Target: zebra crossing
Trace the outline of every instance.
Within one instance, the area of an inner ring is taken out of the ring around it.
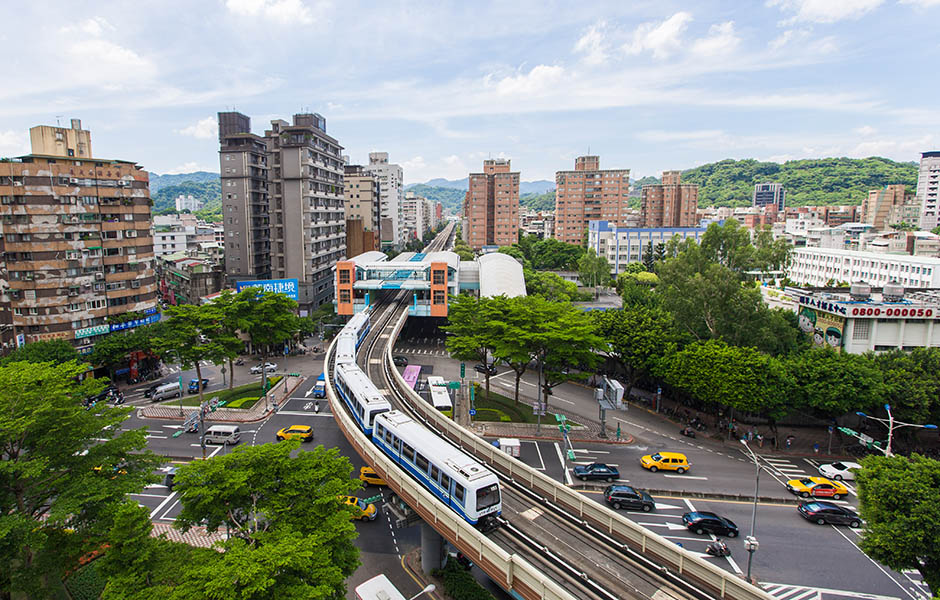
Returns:
[[[403,348],[399,347],[394,350],[395,353],[421,355],[447,357],[450,354],[445,350],[432,349],[424,348]]]
[[[761,587],[772,596],[780,600],[838,600],[849,598],[856,600],[903,600],[899,597],[825,588],[821,588],[783,584],[760,582]]]
[[[818,468],[823,463],[814,459],[804,458],[800,459],[776,456],[768,456],[757,454],[762,470],[767,473],[779,483],[785,486],[788,480],[808,477],[819,476]],[[850,496],[858,496],[854,486],[847,481],[840,482],[848,489]],[[852,507],[851,501],[843,500],[835,500],[827,497],[825,501]]]

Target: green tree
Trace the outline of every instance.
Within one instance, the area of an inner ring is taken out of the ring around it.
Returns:
[[[113,371],[127,365],[130,352],[152,350],[152,340],[160,334],[166,322],[162,321],[157,323],[121,332],[112,333],[97,341],[89,358],[91,364],[106,367],[113,378]]]
[[[0,361],[0,365],[14,362],[51,362],[57,364],[81,360],[74,346],[65,340],[51,340],[28,343],[14,350]]]
[[[293,337],[300,327],[297,316],[293,313],[298,303],[283,294],[261,291],[257,288],[247,288],[238,293],[233,300],[232,315],[237,329],[248,336],[254,350],[266,351],[271,345],[281,345]]]
[[[656,262],[654,248],[652,240],[650,240],[644,250],[642,257],[642,263],[646,271],[651,273],[655,271],[655,266]]]
[[[525,268],[523,272],[526,285],[527,295],[540,296],[551,302],[568,302],[580,299],[580,294],[576,284],[566,280],[554,273],[535,271]]]
[[[578,245],[568,244],[553,238],[538,240],[532,246],[532,266],[536,269],[559,270],[577,270],[578,262],[585,252],[584,248]]]
[[[459,360],[476,361],[482,364],[492,364],[499,331],[497,321],[504,313],[506,297],[495,298],[477,297],[467,294],[461,294],[450,299],[448,310],[449,325],[441,328],[449,334],[445,345],[451,356]],[[485,376],[486,397],[489,398],[490,388],[490,376],[487,372]]]
[[[919,571],[934,596],[940,596],[940,462],[914,453],[911,457],[898,456],[888,457],[868,456],[861,460],[862,469],[857,475],[860,515],[865,523],[865,532],[859,543],[864,552],[872,558],[897,571],[912,569]]]
[[[104,389],[105,381],[90,379],[80,381],[88,366],[73,361],[61,364],[16,362],[0,365],[0,503],[0,552],[6,559],[0,573],[0,589],[10,595],[34,598],[52,597],[65,571],[75,566],[78,557],[98,547],[110,525],[114,508],[130,493],[140,492],[151,480],[160,459],[146,449],[145,430],[122,431],[118,429],[132,409],[99,403],[86,411],[81,400]]]
[[[540,365],[542,385],[541,392],[546,406],[553,389],[564,382],[587,378],[588,374],[576,370],[590,370],[596,365],[599,359],[596,351],[604,347],[604,340],[596,334],[594,323],[588,314],[567,303],[556,302],[543,304],[539,312],[540,320],[534,324],[530,340],[532,353]]]
[[[795,383],[792,400],[796,406],[806,407],[824,416],[837,416],[850,411],[868,411],[883,402],[886,391],[881,371],[870,357],[839,352],[829,348],[818,347],[807,349],[786,358],[784,363]]]
[[[917,348],[910,352],[898,350],[876,354],[870,357],[882,373],[887,389],[883,401],[890,405],[895,418],[904,421],[918,423],[931,422],[940,416],[940,350],[933,348]],[[912,441],[911,430],[901,429],[899,435],[901,444]]]
[[[516,245],[511,246],[502,246],[498,248],[498,252],[511,256],[519,260],[523,265],[525,262],[525,256],[521,249]]]
[[[608,285],[611,279],[610,271],[611,267],[606,257],[598,256],[593,249],[588,249],[584,255],[578,260],[578,269],[580,281],[586,286],[591,286],[595,288],[595,298],[597,294],[597,286],[604,286]]]
[[[792,245],[784,237],[774,241],[771,226],[766,224],[759,232],[755,241],[754,268],[764,272],[785,270],[790,264]]]
[[[734,219],[726,219],[722,225],[715,223],[709,225],[701,241],[701,248],[704,258],[708,261],[721,264],[739,275],[753,266],[755,249],[750,240],[750,231],[742,226]]]
[[[595,311],[591,313],[597,328],[597,332],[606,342],[609,355],[615,359],[627,375],[627,386],[624,393],[628,396],[640,378],[646,374],[659,373],[663,359],[676,351],[680,346],[681,340],[670,313],[658,308],[636,306],[617,311]]]
[[[216,318],[215,325],[204,334],[218,347],[220,359],[228,360],[229,382],[229,390],[233,389],[235,380],[234,361],[244,349],[244,343],[239,336],[238,323],[238,314],[235,302],[235,294],[230,290],[224,290],[209,305],[213,307]]]
[[[757,413],[776,419],[786,412],[793,383],[780,361],[751,348],[731,346],[717,339],[704,342],[695,342],[672,355],[665,370],[665,376],[668,383],[687,392],[704,403],[723,406],[734,410]]]
[[[335,449],[317,448],[290,456],[300,445],[296,440],[281,443],[242,447],[208,461],[196,461],[181,467],[176,475],[176,485],[183,507],[175,525],[185,531],[203,522],[210,533],[225,527],[231,537],[221,544],[225,551],[208,563],[191,565],[179,589],[185,597],[261,599],[275,597],[326,599],[341,598],[345,593],[345,580],[359,566],[358,551],[352,542],[356,535],[349,508],[340,499],[362,485],[350,477],[351,463]]]
[[[494,358],[508,366],[515,372],[514,401],[519,404],[519,389],[521,378],[534,358],[531,343],[533,332],[533,326],[543,318],[549,302],[538,296],[522,296],[510,298],[501,297],[493,298],[496,302],[495,310],[496,318],[491,324],[495,331]]]

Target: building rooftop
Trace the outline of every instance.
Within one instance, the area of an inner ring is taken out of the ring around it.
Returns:
[[[479,265],[480,297],[491,297],[501,295],[505,295],[509,297],[526,296],[526,289],[522,265],[515,259],[508,255],[500,253],[489,253],[481,256],[476,260]]]

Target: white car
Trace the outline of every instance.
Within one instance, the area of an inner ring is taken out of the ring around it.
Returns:
[[[855,470],[861,469],[861,465],[853,462],[836,462],[834,463],[821,465],[818,470],[822,476],[838,481],[847,480],[851,481],[855,479]]]
[[[277,364],[268,362],[263,365],[259,364],[250,368],[250,374],[261,374],[263,369],[268,372],[276,371],[277,367]]]

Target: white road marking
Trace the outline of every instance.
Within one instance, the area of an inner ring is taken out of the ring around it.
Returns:
[[[683,507],[673,505],[656,502],[654,507],[658,510],[676,509],[680,509]],[[668,515],[671,516],[673,515]]]
[[[639,522],[638,520],[637,524],[642,525],[648,527],[662,527],[666,528],[671,531],[678,530],[683,530],[687,529],[686,526],[672,523],[661,523]]]
[[[694,479],[692,480],[707,480],[708,478],[704,476],[694,476],[683,474],[665,474],[662,476],[669,478]]]
[[[530,440],[526,440],[529,442],[533,443],[536,449],[539,459],[541,466],[539,470],[545,471],[545,466],[542,455],[541,454],[538,442]]]
[[[857,550],[883,573],[893,582],[912,598],[916,600],[922,600],[919,596],[911,593],[910,591],[905,589],[903,585],[891,576],[889,572],[877,562],[862,551],[856,543],[849,539],[839,527],[831,526],[832,528]]]
[[[333,417],[332,413],[326,412],[314,413],[316,412],[287,411],[281,410],[276,414],[283,415],[295,416],[312,417],[327,417],[331,418]]]
[[[569,470],[565,466],[565,459],[564,459],[560,448],[557,442],[554,442],[553,444],[557,454],[559,461],[562,466],[564,470],[565,481],[567,485],[571,485],[572,481],[571,476]]]
[[[150,519],[153,519],[156,514],[169,502],[176,496],[176,492],[172,492],[171,494],[167,496],[165,500],[153,510],[150,514]]]
[[[581,449],[574,449],[574,452],[580,452],[585,453],[589,452],[592,454],[610,454],[610,452],[608,451],[593,450]]]
[[[762,582],[759,584],[770,594],[778,598],[783,598],[786,596],[780,596],[776,593],[797,589],[810,590],[820,595],[816,597],[819,597],[823,594],[848,597],[861,600],[900,600],[896,597],[842,590],[823,588],[816,588],[801,586],[795,586],[787,584],[782,584]]]

